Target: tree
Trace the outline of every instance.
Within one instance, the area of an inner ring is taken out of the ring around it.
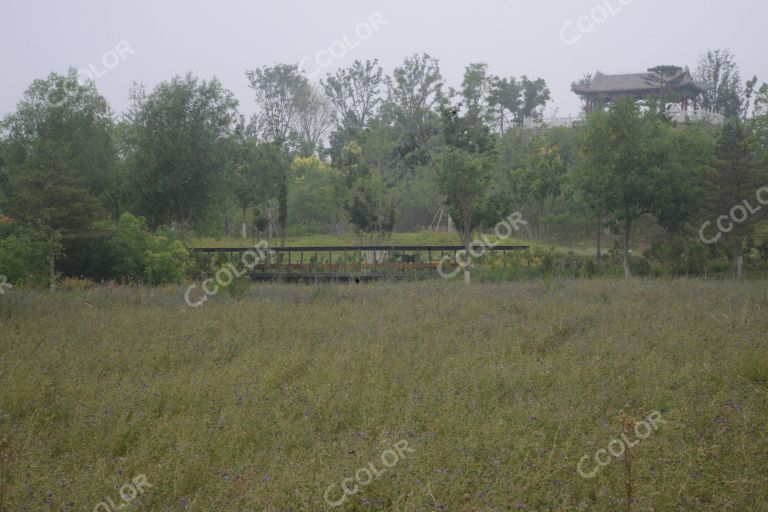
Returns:
[[[710,169],[714,160],[715,141],[712,127],[703,123],[688,123],[673,129],[665,123],[659,123],[660,132],[658,138],[665,146],[664,151],[668,156],[664,168],[663,181],[659,183],[657,193],[660,199],[656,203],[652,214],[659,226],[664,228],[669,238],[686,233],[693,222],[699,219],[700,201],[704,194],[703,185],[705,176]]]
[[[236,148],[236,154],[233,162],[232,183],[233,196],[236,203],[242,210],[242,238],[247,238],[247,209],[265,202],[271,194],[275,195],[277,191],[273,190],[274,185],[279,182],[282,177],[284,163],[282,154],[276,146],[268,143],[259,143],[247,138],[240,141]]]
[[[518,125],[522,126],[524,119],[527,118],[541,119],[543,108],[550,99],[550,91],[546,84],[545,80],[541,78],[534,80],[529,80],[524,74],[521,78],[522,86],[522,102],[520,111],[518,115]]]
[[[261,190],[253,189],[254,205],[261,205],[270,223],[274,226],[276,221],[277,232],[281,246],[285,245],[286,230],[288,213],[288,186],[289,162],[283,150],[275,144],[269,143],[262,143],[256,144],[251,141],[249,144],[250,148],[244,165],[249,169],[248,173],[253,177],[252,182],[256,188],[261,186]]]
[[[487,64],[483,63],[471,63],[466,67],[462,83],[462,95],[467,116],[476,120],[484,122],[487,118],[489,114],[489,106],[488,102],[491,88],[491,78],[487,73]]]
[[[519,81],[514,77],[507,79],[496,77],[492,78],[488,104],[496,110],[496,121],[499,126],[499,134],[503,136],[505,123],[507,122],[507,112],[511,115],[513,124],[518,127],[522,127],[526,118],[541,119],[543,108],[550,99],[550,92],[544,79],[529,80],[524,74]]]
[[[754,117],[762,117],[768,115],[768,83],[763,83],[757,92],[755,98],[753,113]]]
[[[129,182],[135,193],[135,210],[147,218],[152,230],[162,224],[176,222],[185,228],[200,222],[215,199],[225,195],[223,177],[230,161],[230,142],[234,135],[237,118],[237,102],[231,92],[223,88],[217,79],[201,80],[189,73],[183,77],[178,76],[160,84],[148,95],[140,85],[132,90],[133,103],[127,115],[130,124],[127,145],[129,149]]]
[[[542,222],[547,213],[554,207],[554,203],[561,193],[561,188],[567,168],[565,162],[560,155],[560,149],[558,145],[549,140],[548,135],[540,135],[535,137],[527,149],[524,165],[513,172],[513,179],[518,198],[523,201],[530,200],[537,206],[537,231],[540,238],[542,230]],[[549,211],[546,206],[546,200],[550,200]]]
[[[511,124],[507,117],[512,114],[515,124],[519,119],[519,112],[522,104],[521,95],[523,90],[522,85],[518,83],[514,76],[509,79],[496,77],[493,77],[489,95],[489,105],[496,110],[496,114],[495,118],[499,128],[498,133],[503,136],[505,132],[505,125]]]
[[[400,134],[399,152],[410,166],[427,164],[429,156],[429,141],[440,133],[438,107],[444,103],[443,88],[443,80],[437,60],[426,54],[407,57],[401,66],[395,68],[391,77],[387,77],[388,97],[384,110],[386,119],[397,127]]]
[[[253,116],[249,131],[259,139],[273,144],[283,151],[285,159],[280,172],[276,177],[279,181],[275,184],[277,205],[278,231],[281,244],[285,244],[286,227],[288,208],[287,158],[289,151],[287,144],[289,140],[300,137],[295,135],[297,124],[307,137],[303,140],[319,140],[325,128],[318,128],[328,121],[324,117],[322,99],[317,97],[313,98],[314,93],[307,79],[300,70],[298,65],[277,64],[271,67],[264,66],[255,70],[246,72],[251,87],[255,93],[259,112]]]
[[[592,211],[600,218],[605,217],[623,227],[623,261],[625,278],[631,276],[630,263],[631,224],[642,215],[655,214],[670,217],[666,212],[670,202],[692,196],[684,191],[691,186],[692,175],[686,171],[685,166],[676,165],[671,125],[661,114],[650,112],[643,115],[633,100],[625,99],[614,103],[609,111],[596,110],[589,116],[585,125],[582,147],[582,163],[577,172],[576,178],[580,192]]]
[[[359,133],[366,127],[368,122],[374,115],[377,107],[381,101],[380,91],[383,75],[383,71],[376,60],[362,62],[356,59],[350,67],[337,70],[335,74],[328,74],[326,80],[321,82],[326,94],[334,108],[336,122],[344,129],[349,129]]]
[[[680,95],[674,91],[681,83],[684,77],[683,68],[672,65],[660,65],[647,69],[648,73],[644,78],[648,83],[658,87],[659,93],[657,96],[649,95],[644,98],[645,105],[655,112],[666,113],[666,107],[668,103],[680,102]]]
[[[306,100],[310,87],[306,78],[299,69],[299,65],[277,64],[271,67],[266,66],[245,72],[250,86],[254,91],[259,112],[253,116],[251,124],[251,131],[257,138],[283,147],[289,139],[290,132],[296,123],[296,116],[301,107],[302,99]]]
[[[717,224],[720,230],[714,239],[725,238],[733,257],[736,277],[743,277],[743,248],[745,239],[752,233],[757,222],[765,217],[765,211],[752,210],[756,205],[748,205],[755,196],[758,189],[766,183],[766,172],[757,165],[755,148],[743,123],[736,119],[724,125],[716,143],[715,154],[715,164],[706,178],[708,192],[703,203],[703,211],[711,218],[718,215]]]
[[[300,154],[305,157],[310,156],[320,149],[323,138],[328,132],[332,124],[333,110],[329,100],[319,87],[307,84],[298,95],[294,129],[298,136],[298,149]]]
[[[288,190],[289,194],[289,224],[294,225],[301,225],[313,231],[324,231],[332,233],[340,233],[347,225],[345,208],[343,200],[345,192],[342,182],[341,172],[325,164],[313,155],[309,157],[295,157],[291,164]]]
[[[391,183],[387,183],[384,171],[367,160],[363,148],[355,141],[349,143],[343,148],[341,160],[341,170],[347,191],[347,196],[345,204],[349,219],[359,236],[369,236],[376,234],[383,236],[387,233],[391,232],[394,225],[394,197]]]
[[[703,108],[730,118],[738,117],[741,111],[743,90],[739,70],[733,54],[727,49],[710,50],[700,56],[695,76],[697,80],[704,83],[706,89],[702,96],[702,104]]]
[[[757,157],[758,165],[764,169],[768,169],[768,84],[764,83],[759,89],[755,97],[753,116],[747,122],[751,136],[755,142],[755,146],[757,153]]]
[[[7,190],[4,208],[17,220],[42,232],[49,241],[49,266],[51,287],[55,282],[54,258],[60,245],[66,257],[60,262],[65,273],[77,273],[83,270],[77,266],[77,253],[87,249],[87,231],[93,222],[106,216],[106,206],[112,202],[115,194],[112,176],[116,160],[111,111],[105,99],[98,94],[93,83],[79,84],[76,70],[70,69],[66,75],[52,73],[45,79],[35,80],[26,91],[15,112],[6,117],[1,125],[8,135],[5,145],[5,159]]]
[[[472,233],[482,222],[488,199],[489,186],[494,166],[494,140],[491,136],[487,126],[468,116],[460,116],[458,107],[451,107],[443,110],[443,131],[445,143],[445,150],[438,162],[438,181],[441,193],[445,196],[446,207],[459,228],[460,239],[465,248],[464,277],[465,284],[470,284]]]

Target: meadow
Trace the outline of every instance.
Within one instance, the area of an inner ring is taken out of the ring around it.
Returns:
[[[0,296],[0,509],[4,512],[52,510],[253,511],[626,511],[626,494],[632,492],[632,511],[768,511],[768,288],[765,280],[559,279],[464,285],[440,280],[395,283],[298,285],[258,284],[239,297],[221,294],[196,309],[184,305],[182,285],[162,288],[102,286],[76,292],[13,290]],[[650,415],[657,420],[627,455],[613,456],[628,428]]]

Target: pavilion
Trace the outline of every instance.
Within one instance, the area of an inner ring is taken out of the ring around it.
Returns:
[[[704,84],[695,80],[691,75],[688,67],[682,68],[671,66],[660,66],[643,73],[621,74],[604,74],[598,71],[590,80],[585,80],[572,84],[572,91],[584,100],[586,112],[591,112],[596,105],[609,103],[621,98],[633,98],[639,101],[651,98],[664,98],[665,103],[680,103],[680,112],[685,113],[689,112],[689,107],[693,107],[695,113],[698,109],[698,98],[706,89]]]

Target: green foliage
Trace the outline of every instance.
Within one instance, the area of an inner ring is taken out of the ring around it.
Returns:
[[[661,265],[664,273],[676,276],[703,276],[707,274],[709,259],[709,249],[697,240],[678,239],[673,241],[654,244],[644,255],[648,259]]]
[[[156,237],[151,243],[151,248],[146,254],[146,264],[145,271],[147,282],[152,285],[157,285],[171,283],[179,283],[183,282],[190,264],[189,259],[189,253],[181,242],[177,240],[170,241],[164,237]]]
[[[6,117],[2,124],[8,136],[3,146],[4,173],[7,186],[0,207],[16,220],[51,241],[52,247],[60,242],[63,249],[63,260],[59,263],[65,273],[76,275],[88,271],[81,264],[81,255],[88,243],[87,232],[92,222],[106,217],[106,209],[116,198],[113,176],[116,154],[112,133],[113,127],[110,108],[91,83],[80,85],[75,69],[70,69],[67,75],[50,74],[46,79],[34,81],[26,91],[15,112]]]
[[[540,119],[544,107],[550,99],[550,91],[544,79],[540,78],[531,81],[524,74],[519,80],[514,77],[506,78],[490,77],[491,84],[488,101],[493,111],[493,116],[499,128],[498,133],[502,136],[505,132],[505,126],[511,126],[522,127],[525,118]],[[511,122],[506,118],[511,114]]]
[[[326,165],[320,160],[314,157],[303,158],[297,157],[292,161],[289,179],[289,195],[288,200],[289,224],[296,226],[304,226],[312,232],[334,232],[339,230],[344,226],[346,215],[341,199],[344,193],[342,186],[342,173],[334,168]]]
[[[51,73],[46,79],[35,79],[25,92],[15,111],[3,119],[2,126],[7,132],[5,155],[8,177],[13,182],[7,192],[17,219],[41,222],[53,229],[70,227],[68,221],[72,210],[83,209],[77,202],[60,202],[48,207],[48,201],[41,199],[46,193],[54,196],[58,191],[72,198],[88,194],[102,207],[110,205],[115,193],[113,174],[116,158],[111,108],[92,83],[80,84],[76,70],[71,68],[66,75]],[[95,208],[89,205],[87,211]]]
[[[265,66],[246,72],[250,87],[253,89],[259,112],[253,116],[249,130],[250,135],[283,148],[290,136],[300,100],[305,97],[308,87],[308,81],[296,64],[277,64],[273,66]]]
[[[334,107],[334,118],[341,132],[360,134],[372,119],[381,100],[379,94],[383,79],[383,71],[378,63],[378,59],[362,61],[355,60],[350,67],[338,69],[334,74],[328,74],[326,79],[322,81],[325,93]],[[343,145],[336,147],[338,153]]]
[[[575,174],[575,183],[585,201],[597,217],[621,226],[624,236],[624,253],[625,275],[630,275],[629,262],[630,236],[632,223],[643,215],[651,214],[670,231],[677,231],[694,218],[697,204],[697,178],[706,164],[707,142],[705,137],[680,134],[659,114],[652,112],[641,113],[637,104],[631,100],[616,101],[607,112],[598,109],[587,118],[582,146],[582,163]]]
[[[288,200],[287,201],[289,165],[281,149],[273,143],[257,143],[250,139],[241,139],[236,145],[231,180],[231,188],[236,203],[242,210],[242,222],[246,224],[246,210],[252,206],[259,206],[263,208],[268,203],[274,200],[278,203],[278,223],[283,228],[287,222]]]
[[[90,246],[90,252],[95,261],[94,267],[98,269],[97,273],[93,277],[100,277],[104,279],[126,280],[133,281],[138,279],[143,275],[146,255],[151,236],[143,219],[126,213],[120,217],[119,222],[104,221],[96,224],[94,229],[101,244],[95,243]]]
[[[343,183],[346,189],[344,197],[344,203],[349,219],[359,236],[370,236],[374,235],[383,236],[387,233],[391,232],[394,224],[395,209],[393,187],[387,180],[383,169],[367,159],[363,148],[356,141],[346,144],[342,151],[340,164]]]
[[[728,118],[737,118],[741,112],[744,91],[739,70],[734,57],[730,50],[720,49],[710,49],[704,54],[700,56],[695,75],[698,80],[706,85],[706,89],[702,97],[702,107],[710,111],[718,113]]]
[[[37,231],[21,226],[17,223],[0,221],[0,275],[4,275],[10,283],[16,286],[30,285],[35,286],[40,286],[48,283],[49,276],[48,257],[51,253],[57,254],[60,250],[59,246]]]
[[[484,215],[487,211],[490,194],[490,184],[493,174],[495,159],[495,141],[490,134],[488,127],[477,119],[460,115],[457,106],[442,110],[443,126],[446,148],[438,163],[438,182],[441,192],[445,198],[445,203],[459,230],[462,242],[466,246],[470,243],[473,230],[482,224]]]
[[[411,166],[424,165],[430,161],[430,150],[433,139],[440,134],[440,116],[437,109],[445,103],[444,82],[437,59],[425,53],[420,55],[416,54],[405,58],[402,64],[393,70],[391,77],[387,77],[388,96],[381,113],[383,119],[396,127],[398,152]]]
[[[768,183],[768,170],[760,164],[759,146],[750,134],[746,126],[737,119],[726,123],[722,129],[716,143],[714,164],[705,177],[706,195],[702,205],[702,212],[710,223],[720,215],[728,215],[732,208],[742,204],[745,200],[756,206],[756,191]],[[745,241],[754,232],[757,222],[766,217],[766,211],[762,208],[739,223],[733,222],[733,229],[719,235],[728,246],[736,259],[741,258]]]
[[[104,221],[95,224],[90,234],[90,241],[84,265],[89,271],[84,276],[99,280],[127,281],[131,282],[141,280],[154,284],[180,282],[191,268],[191,264],[189,254],[181,241],[165,235],[150,232],[144,219],[125,213],[118,222]]]
[[[125,141],[129,165],[129,185],[134,194],[134,212],[147,218],[152,229],[162,224],[179,223],[183,228],[199,224],[216,199],[222,196],[226,183],[223,179],[230,157],[230,147],[227,142],[234,136],[237,117],[237,101],[231,92],[223,88],[218,80],[202,81],[190,74],[183,77],[178,76],[160,84],[148,95],[140,85],[132,90],[133,103],[127,117],[131,123]]]

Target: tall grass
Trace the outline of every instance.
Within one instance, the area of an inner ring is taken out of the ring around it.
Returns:
[[[326,489],[374,461],[394,443],[406,439],[414,451],[335,510],[450,511],[613,511],[626,509],[626,464],[616,459],[589,480],[578,475],[575,464],[620,435],[619,411],[635,417],[658,409],[667,423],[631,452],[631,510],[768,511],[768,298],[765,281],[579,280],[462,285],[443,281],[311,286],[266,284],[252,287],[245,298],[220,295],[196,310],[183,304],[183,289],[99,288],[70,292],[15,291],[0,297],[0,511],[91,510],[108,496],[119,505],[119,488],[142,473],[152,485],[125,510],[263,511],[330,511],[322,496]]]

